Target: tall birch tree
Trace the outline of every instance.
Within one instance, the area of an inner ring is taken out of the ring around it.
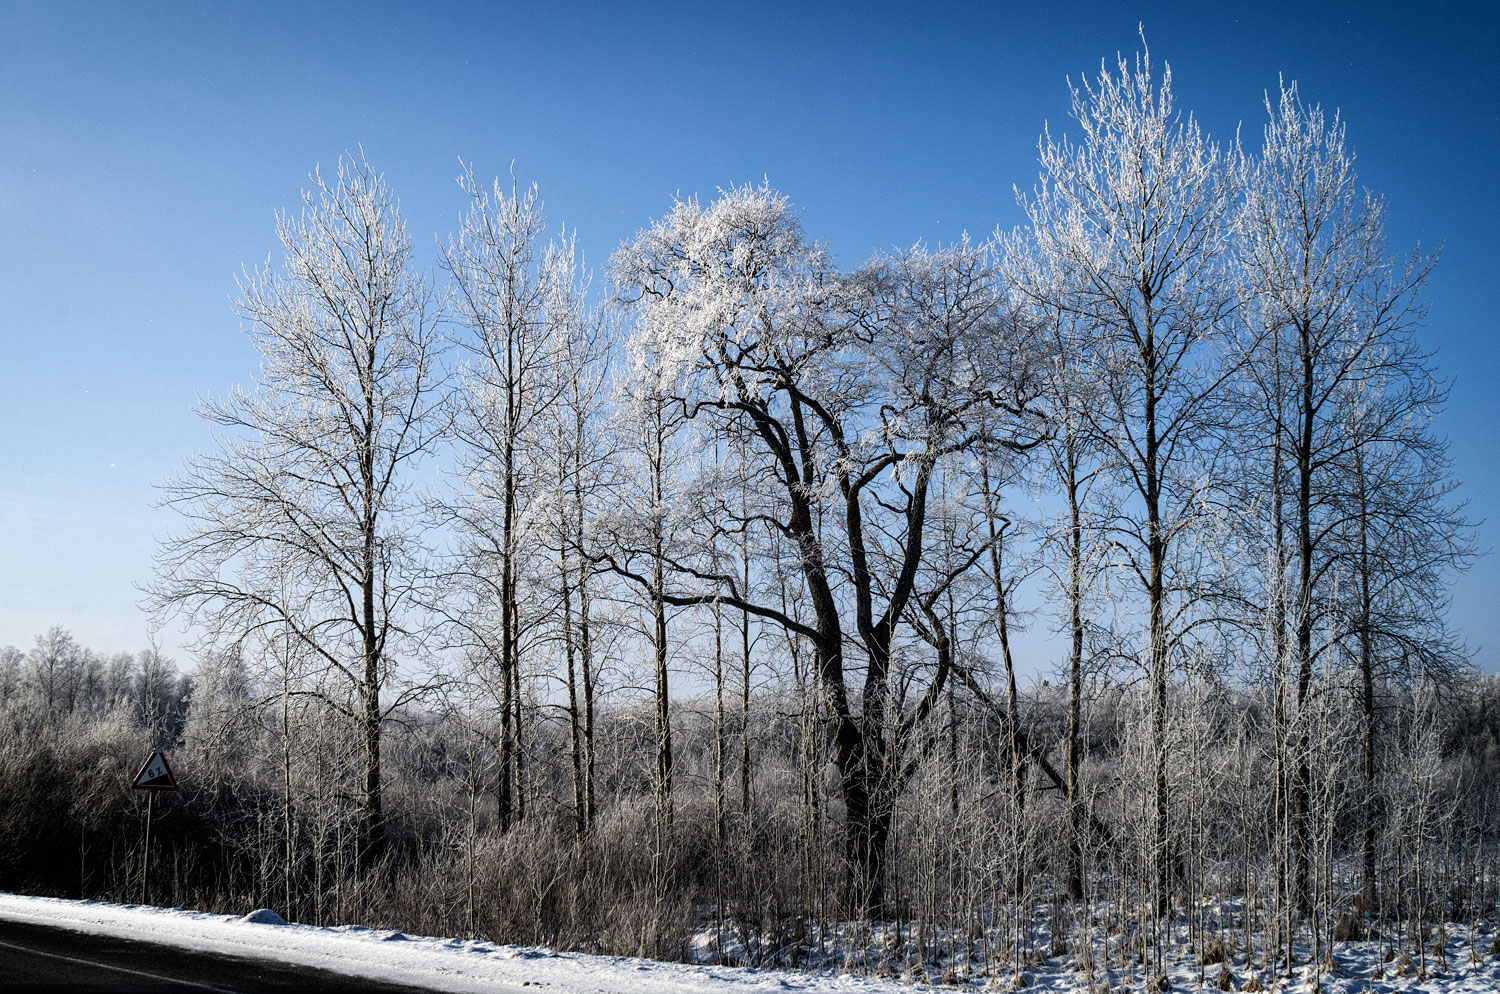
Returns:
[[[1040,304],[1055,306],[1097,331],[1106,400],[1099,433],[1130,498],[1110,526],[1112,544],[1144,601],[1145,629],[1139,656],[1148,681],[1153,764],[1150,784],[1156,902],[1161,913],[1170,905],[1170,820],[1166,746],[1170,674],[1194,597],[1194,584],[1186,572],[1185,539],[1196,525],[1208,481],[1201,457],[1216,397],[1233,368],[1214,345],[1235,305],[1228,265],[1229,234],[1239,190],[1231,160],[1175,107],[1170,66],[1156,80],[1148,52],[1137,57],[1133,68],[1122,55],[1113,71],[1103,64],[1097,79],[1072,90],[1072,118],[1082,133],[1077,142],[1045,132],[1040,145],[1041,183],[1032,197],[1021,197],[1044,277],[1025,289]]]
[[[1363,603],[1348,626],[1338,620],[1351,573],[1369,578],[1368,527],[1351,542],[1348,523],[1377,521],[1368,477],[1390,466],[1390,494],[1403,490],[1414,502],[1401,510],[1410,521],[1434,525],[1433,506],[1417,500],[1419,493],[1443,492],[1443,453],[1435,451],[1437,466],[1423,467],[1422,453],[1435,450],[1426,425],[1444,396],[1413,336],[1426,312],[1421,297],[1433,260],[1416,253],[1401,261],[1389,255],[1383,202],[1360,189],[1342,121],[1302,102],[1296,83],[1282,85],[1276,103],[1268,99],[1263,151],[1250,165],[1236,243],[1243,260],[1248,308],[1265,326],[1255,360],[1247,364],[1269,432],[1270,469],[1257,475],[1274,488],[1277,643],[1288,667],[1277,719],[1305,730],[1315,674],[1341,643],[1343,630],[1370,631],[1369,604]],[[1309,771],[1304,730],[1292,744],[1298,759],[1284,788],[1290,813],[1293,879],[1288,882],[1299,906],[1309,897]],[[1365,716],[1365,888],[1374,899],[1372,802],[1374,738],[1370,648],[1358,649]],[[1397,570],[1428,558],[1421,550],[1386,551]],[[1434,479],[1414,488],[1397,488],[1402,467],[1408,479]]]
[[[543,417],[556,399],[558,387],[551,372],[560,347],[547,322],[548,246],[543,209],[536,185],[520,190],[513,176],[508,192],[498,179],[486,188],[466,166],[458,181],[470,203],[457,234],[443,250],[443,265],[451,277],[454,316],[465,332],[459,339],[461,357],[454,417],[458,492],[446,510],[461,537],[453,575],[463,603],[448,613],[466,646],[479,648],[496,669],[499,734],[498,815],[503,830],[524,817],[526,797],[522,650],[527,620],[523,617],[522,578],[534,558],[547,517],[534,499],[546,475],[541,454],[545,425]]]
[[[239,312],[263,364],[252,386],[203,403],[199,413],[216,428],[212,446],[162,486],[162,503],[180,512],[181,524],[158,551],[152,597],[158,614],[181,613],[211,644],[239,644],[251,633],[267,633],[300,646],[347,694],[323,695],[355,723],[363,747],[360,862],[367,866],[384,848],[380,736],[387,718],[409,695],[384,696],[400,652],[418,639],[417,608],[426,555],[412,485],[418,462],[440,435],[440,340],[430,284],[412,266],[409,241],[395,196],[363,156],[342,158],[331,181],[315,170],[299,215],[279,214],[276,231],[285,253],[281,267],[260,269],[240,280]]]

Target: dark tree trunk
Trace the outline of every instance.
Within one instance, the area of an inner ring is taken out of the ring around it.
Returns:
[[[1371,628],[1371,597],[1370,580],[1372,573],[1369,548],[1367,496],[1364,473],[1364,452],[1355,454],[1356,490],[1359,515],[1360,603],[1359,636],[1361,690],[1361,714],[1363,725],[1362,762],[1362,899],[1366,910],[1377,909],[1379,896],[1376,875],[1376,785],[1375,781],[1376,727],[1374,697],[1374,651]]]
[[[372,671],[377,664],[372,661],[367,671],[362,714],[365,758],[363,811],[362,816],[364,840],[361,849],[362,861],[367,868],[378,861],[383,852],[385,839],[382,801],[380,700],[378,684],[371,681]]]
[[[381,645],[376,602],[377,566],[377,513],[373,440],[368,434],[362,441],[360,466],[363,500],[360,626],[363,670],[361,716],[365,753],[362,823],[359,863],[363,867],[373,866],[383,854],[384,842],[381,772]],[[374,397],[367,393],[365,399],[365,425],[375,425]],[[377,367],[372,343],[366,356],[369,369]]]
[[[577,636],[574,617],[573,592],[566,552],[564,551],[560,568],[563,617],[562,621],[566,670],[566,683],[569,737],[569,752],[573,807],[573,825],[575,841],[581,844],[587,829],[587,824],[583,764],[583,736],[577,673]]]
[[[1169,792],[1166,739],[1169,673],[1165,575],[1168,542],[1161,517],[1162,488],[1157,419],[1158,375],[1150,297],[1146,297],[1147,315],[1142,362],[1146,371],[1144,397],[1145,446],[1141,474],[1147,517],[1148,586],[1148,668],[1150,692],[1153,798],[1153,871],[1157,915],[1166,916],[1170,911]]]
[[[840,778],[841,793],[846,809],[846,857],[850,869],[848,902],[851,912],[871,920],[886,917],[885,862],[890,837],[892,814],[888,804],[882,802],[881,792],[868,771],[851,771]]]
[[[1312,674],[1313,580],[1314,541],[1312,535],[1312,462],[1314,407],[1314,371],[1310,331],[1304,321],[1299,325],[1301,370],[1296,458],[1298,475],[1297,494],[1298,529],[1297,533],[1298,585],[1295,605],[1297,669],[1297,701],[1298,726],[1292,798],[1294,879],[1293,897],[1299,911],[1306,912],[1311,909],[1310,863],[1310,805],[1311,773],[1308,757],[1310,742],[1306,729]]]
[[[1070,630],[1071,634],[1067,747],[1067,796],[1069,809],[1070,835],[1068,850],[1068,895],[1075,901],[1083,899],[1083,846],[1086,827],[1081,785],[1079,779],[1081,759],[1081,692],[1084,631],[1082,612],[1083,581],[1082,574],[1082,531],[1077,458],[1071,435],[1067,441],[1065,475],[1070,517],[1068,594]]]
[[[654,653],[656,761],[655,789],[658,815],[669,826],[673,820],[673,757],[671,735],[668,659],[668,626],[666,613],[664,564],[666,551],[665,518],[666,513],[665,472],[666,448],[666,428],[663,416],[665,401],[657,397],[653,402],[653,433],[650,441],[650,480],[653,515],[652,582],[651,592],[652,638]]]

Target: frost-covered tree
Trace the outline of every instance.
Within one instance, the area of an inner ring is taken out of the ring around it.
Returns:
[[[1044,133],[1040,148],[1041,181],[1033,196],[1022,198],[1036,255],[1035,278],[1020,285],[1036,304],[1058,307],[1093,333],[1104,400],[1097,437],[1106,443],[1114,469],[1129,496],[1109,526],[1112,546],[1144,602],[1145,630],[1138,654],[1150,687],[1155,890],[1160,911],[1169,904],[1170,820],[1166,745],[1169,682],[1183,654],[1183,641],[1198,589],[1190,567],[1191,535],[1200,524],[1210,477],[1204,457],[1215,399],[1232,368],[1216,345],[1235,303],[1228,252],[1238,181],[1230,159],[1176,108],[1169,66],[1155,79],[1149,53],[1137,56],[1134,68],[1121,56],[1113,72],[1104,64],[1097,79],[1072,92],[1072,117],[1082,134],[1076,141]]]
[[[1329,527],[1336,550],[1337,580],[1328,598],[1334,602],[1334,639],[1338,654],[1355,666],[1361,742],[1360,847],[1364,896],[1371,906],[1378,901],[1377,836],[1380,825],[1377,761],[1381,721],[1376,708],[1377,689],[1387,681],[1405,685],[1446,684],[1469,663],[1468,649],[1448,625],[1449,588],[1455,575],[1467,569],[1476,554],[1473,524],[1466,518],[1444,440],[1432,427],[1447,392],[1409,336],[1398,331],[1396,340],[1381,342],[1340,404],[1346,420],[1346,450],[1341,456],[1340,515]]]
[[[0,646],[0,710],[9,710],[21,692],[24,655],[12,645]]]
[[[542,205],[537,187],[505,189],[498,180],[486,188],[467,167],[458,180],[470,203],[458,233],[443,250],[443,264],[451,278],[454,315],[464,332],[458,340],[462,360],[455,398],[457,489],[445,510],[460,535],[457,558],[448,576],[460,594],[448,611],[465,649],[480,648],[472,657],[496,668],[501,751],[498,792],[501,825],[508,826],[525,815],[522,654],[527,632],[537,631],[539,611],[523,617],[529,599],[521,596],[523,574],[537,565],[535,555],[548,516],[539,495],[547,472],[543,450],[547,415],[561,387],[552,373],[563,354],[548,320],[549,287],[553,275]]]
[[[202,655],[192,672],[191,692],[186,702],[187,713],[181,743],[189,762],[200,770],[205,779],[222,779],[248,766],[254,753],[253,709],[258,704],[245,655],[237,645],[227,649]]]
[[[545,478],[541,497],[547,506],[545,541],[555,558],[549,594],[556,607],[555,628],[560,636],[565,674],[575,835],[580,839],[591,829],[596,807],[594,775],[596,759],[595,727],[598,638],[594,601],[598,593],[600,565],[587,553],[596,543],[601,495],[616,481],[612,471],[617,462],[608,421],[610,410],[610,366],[616,323],[612,307],[589,305],[590,276],[584,269],[572,238],[555,244],[548,258],[547,324],[556,359],[549,372],[554,399],[543,419]]]
[[[648,360],[638,352],[635,368],[624,384],[616,409],[616,432],[623,468],[614,512],[611,516],[608,558],[616,573],[632,582],[643,598],[645,611],[640,630],[651,650],[654,760],[653,785],[659,822],[669,825],[673,819],[674,752],[672,743],[671,686],[672,637],[669,626],[673,605],[668,598],[668,580],[674,565],[691,556],[693,527],[700,522],[701,504],[688,492],[686,466],[689,441],[686,420],[678,403]]]
[[[185,687],[174,662],[153,645],[139,652],[137,658],[132,703],[137,722],[150,733],[152,748],[160,748],[176,741],[182,730],[183,704]]]
[[[1373,763],[1374,759],[1372,600],[1350,595],[1370,578],[1376,557],[1392,575],[1413,576],[1424,564],[1463,558],[1463,525],[1443,506],[1451,487],[1442,444],[1431,435],[1430,422],[1445,395],[1414,335],[1426,312],[1421,296],[1434,260],[1416,253],[1397,260],[1389,251],[1383,202],[1360,188],[1341,119],[1304,104],[1294,83],[1282,86],[1276,104],[1268,98],[1263,150],[1249,165],[1235,244],[1243,261],[1246,313],[1262,324],[1259,344],[1246,369],[1264,439],[1255,480],[1267,482],[1275,507],[1272,547],[1279,666],[1285,661],[1285,704],[1276,714],[1305,728],[1314,674],[1346,645],[1359,665],[1365,732],[1365,888],[1374,903]],[[1297,763],[1287,786],[1291,815],[1295,894],[1303,904],[1309,891],[1309,768]],[[1437,618],[1392,627],[1421,633],[1410,644],[1427,647],[1427,659],[1445,655],[1448,641]],[[1439,618],[1442,609],[1429,598],[1409,599]],[[1424,538],[1383,540],[1397,531]]]
[[[224,648],[259,632],[294,640],[330,678],[321,694],[354,722],[362,749],[361,862],[378,858],[384,843],[380,736],[388,715],[403,702],[384,695],[400,654],[422,635],[414,618],[426,559],[412,487],[417,463],[438,437],[439,340],[430,286],[412,267],[409,239],[394,196],[380,175],[363,159],[342,159],[331,181],[315,170],[300,215],[279,214],[276,232],[286,255],[280,267],[260,269],[240,280],[239,312],[263,363],[253,386],[204,403],[200,413],[217,429],[211,449],[190,459],[182,473],[163,485],[163,504],[180,512],[181,526],[159,549],[153,599],[160,615],[178,614],[199,628],[204,642]]]
[[[729,189],[708,207],[686,200],[616,253],[614,274],[623,293],[637,305],[633,347],[651,356],[676,407],[744,445],[743,472],[752,495],[741,514],[729,498],[714,504],[716,531],[789,549],[789,559],[764,561],[748,582],[725,556],[673,562],[669,604],[720,603],[769,621],[811,646],[831,721],[832,754],[845,810],[852,899],[879,908],[895,799],[918,761],[904,745],[919,744],[951,673],[940,665],[917,693],[911,672],[897,685],[896,663],[929,539],[929,503],[938,466],[983,445],[1016,446],[1034,443],[1029,424],[1031,344],[1028,325],[1005,320],[987,248],[964,243],[935,253],[922,247],[842,273],[822,248],[807,242],[788,199],[765,186]],[[809,616],[794,616],[780,596],[778,577],[789,577],[805,593]]]
[[[64,713],[71,713],[76,697],[76,689],[83,656],[86,651],[77,644],[70,632],[61,626],[53,625],[44,634],[36,636],[33,646],[26,656],[25,681],[36,704],[46,719],[51,720]]]
[[[1076,899],[1083,896],[1082,863],[1087,818],[1081,781],[1083,717],[1083,686],[1089,664],[1099,652],[1101,621],[1093,616],[1110,564],[1106,529],[1111,492],[1105,462],[1109,444],[1100,431],[1108,424],[1103,372],[1104,355],[1093,322],[1069,309],[1065,274],[1038,253],[1023,230],[1003,238],[1003,273],[1025,311],[1036,321],[1047,344],[1039,379],[1049,428],[1040,461],[1041,486],[1060,495],[1067,511],[1041,522],[1041,566],[1057,596],[1069,645],[1066,671],[1069,689],[1066,767],[1066,792],[1070,807],[1069,894]]]

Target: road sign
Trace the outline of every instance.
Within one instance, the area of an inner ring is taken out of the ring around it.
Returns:
[[[143,766],[131,786],[135,789],[150,791],[177,791],[179,787],[171,771],[163,752],[155,751]]]

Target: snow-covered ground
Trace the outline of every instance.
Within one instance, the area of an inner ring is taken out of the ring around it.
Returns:
[[[489,942],[416,936],[355,926],[324,928],[286,923],[264,910],[239,917],[182,910],[0,894],[0,918],[49,925],[81,932],[162,943],[230,956],[272,959],[376,980],[453,991],[496,992],[547,991],[577,994],[757,994],[789,991],[884,994],[927,986],[907,980],[858,977],[831,969],[806,972],[663,963],[644,959],[560,953],[548,949],[501,946]],[[1450,927],[1445,969],[1419,981],[1410,969],[1398,977],[1396,962],[1377,972],[1378,951],[1373,942],[1342,943],[1336,957],[1340,971],[1319,976],[1322,994],[1407,994],[1494,994],[1500,990],[1500,958],[1488,954],[1493,929],[1480,929],[1480,962],[1473,962],[1468,929]],[[957,986],[973,990],[1034,990],[1065,994],[1090,990],[1084,978],[1062,958],[1028,966],[1019,985],[1015,976],[977,977]],[[1195,989],[1200,970],[1184,956],[1169,967],[1172,990]],[[1106,985],[1102,975],[1095,977],[1095,991],[1142,990],[1144,977],[1114,971]],[[1305,969],[1293,981],[1276,980],[1269,989],[1288,992],[1314,989]],[[1240,989],[1249,978],[1244,968],[1235,968],[1232,989]],[[1220,967],[1205,969],[1207,988],[1216,988]]]
[[[239,917],[182,910],[0,894],[0,918],[49,925],[81,932],[161,943],[229,956],[259,958],[298,964],[375,980],[467,992],[566,992],[570,994],[753,994],[790,991],[873,994],[912,990],[898,981],[866,979],[845,975],[672,964],[643,959],[559,953],[546,949],[495,945],[489,942],[414,936],[356,926],[326,928],[278,922],[273,914],[263,911]]]

